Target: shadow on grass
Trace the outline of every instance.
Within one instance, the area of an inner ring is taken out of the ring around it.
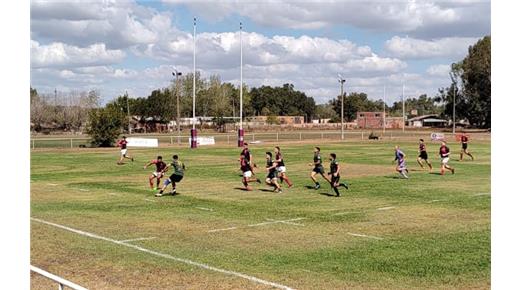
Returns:
[[[307,185],[303,187],[307,188],[305,189],[316,189],[314,188],[316,187]]]
[[[240,187],[234,187],[235,190],[248,191],[246,188]]]
[[[337,197],[335,196],[337,195],[326,192],[321,192],[318,194],[330,197]]]
[[[262,188],[258,190],[261,190],[259,191],[267,192],[271,192],[272,194],[273,190],[269,189],[266,189]]]

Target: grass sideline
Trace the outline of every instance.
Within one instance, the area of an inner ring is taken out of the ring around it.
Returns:
[[[348,180],[351,187],[341,198],[329,197],[329,186],[323,182],[320,190],[306,189],[311,183],[309,175],[313,144],[284,143],[282,147],[289,175],[296,186],[279,194],[267,191],[268,187],[255,185],[252,192],[242,192],[237,160],[239,149],[231,147],[203,147],[193,150],[181,148],[129,149],[136,162],[117,167],[118,149],[36,149],[31,153],[31,216],[37,218],[117,240],[152,238],[128,243],[174,256],[249,275],[298,289],[365,288],[465,288],[486,289],[490,287],[490,141],[472,142],[469,148],[476,156],[476,161],[456,162],[460,146],[451,142],[452,164],[457,170],[455,175],[439,176],[438,144],[428,143],[427,147],[435,169],[433,174],[421,170],[415,161],[417,142],[399,142],[406,155],[411,177],[407,180],[397,179],[392,165],[394,140],[378,142],[320,143],[324,160],[331,151],[337,153],[342,169],[342,178]],[[33,221],[31,225],[31,264],[61,276],[87,288],[100,289],[154,288],[158,289],[241,288],[268,289],[265,285],[154,256],[115,244],[86,237]],[[152,169],[143,170],[144,163],[160,154],[168,161],[175,152],[187,166],[186,176],[178,188],[179,196],[155,198],[148,188],[147,177]],[[251,145],[259,177],[264,177],[264,152],[272,149],[272,144]],[[33,279],[31,287],[40,289],[39,279]],[[294,224],[271,221],[297,219]],[[209,232],[215,229],[236,227],[229,231]]]

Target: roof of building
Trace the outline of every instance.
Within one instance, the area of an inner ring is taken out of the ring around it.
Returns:
[[[438,115],[436,114],[428,114],[430,115],[425,115],[414,117],[407,120],[410,121],[421,121],[421,120],[433,118],[433,119],[438,118]]]

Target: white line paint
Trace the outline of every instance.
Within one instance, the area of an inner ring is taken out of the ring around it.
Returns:
[[[116,193],[107,193],[110,195],[115,196],[119,195]]]
[[[385,207],[377,208],[376,210],[380,211],[394,209],[397,207],[387,206],[389,207]]]
[[[201,207],[194,207],[197,209],[208,211],[213,211],[213,209]]]
[[[142,247],[101,236],[91,233],[75,229],[65,226],[46,221],[36,218],[31,218],[33,221],[49,225],[78,234],[89,237],[105,241],[124,246],[143,252],[156,256],[172,260],[201,268],[208,270],[242,278],[256,283],[274,287],[280,289],[293,290],[290,287],[280,284],[261,279],[256,277],[245,274],[239,272],[231,271],[214,267],[209,265],[197,262],[186,259],[176,257],[166,254],[147,249]]]
[[[53,186],[57,186],[58,184],[53,183],[49,183],[46,185]]]
[[[122,242],[124,243],[138,241],[149,240],[156,239],[156,237],[145,237],[143,238],[137,238],[133,239],[121,240],[118,242]]]
[[[352,233],[348,232],[347,234],[351,235],[352,236],[360,237],[369,238],[380,240],[384,239],[380,237],[366,235],[362,234]]]
[[[151,199],[146,198],[143,200],[151,202],[156,202],[156,200],[153,200]]]
[[[426,203],[432,203],[442,201],[437,199],[436,200],[432,200]]]
[[[339,212],[341,213],[337,213],[333,214],[333,216],[337,216],[351,214],[358,214],[363,212]]]
[[[491,193],[477,193],[472,196],[482,196],[491,195]]]
[[[86,192],[90,191],[91,190],[84,189],[80,189],[78,190]]]
[[[215,232],[224,231],[237,229],[237,227],[230,227],[228,228],[216,229],[208,231],[208,232],[212,233],[210,232]]]

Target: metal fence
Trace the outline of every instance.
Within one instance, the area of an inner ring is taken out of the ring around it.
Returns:
[[[253,133],[246,133],[245,138],[246,142],[273,142],[296,141],[311,141],[326,140],[337,141],[341,140],[341,131],[298,131]],[[383,135],[383,131],[345,131],[344,142],[355,141],[368,140],[368,136],[373,132],[381,140],[398,140],[409,141],[421,138],[428,140],[432,131],[405,131],[397,130],[393,131],[387,130]],[[70,137],[48,138],[42,137],[40,138],[32,138],[30,145],[32,149],[43,148],[68,148],[89,147],[89,137]],[[127,137],[157,138],[159,142],[160,146],[180,144],[181,145],[189,145],[189,136],[185,135],[165,135],[132,134]],[[236,133],[203,133],[198,135],[200,137],[214,137],[216,144],[220,145],[231,144],[236,144],[238,137]],[[490,133],[470,133],[470,140],[490,140]],[[453,133],[444,133],[446,140],[452,142],[456,141]]]
[[[57,276],[41,269],[34,266],[30,265],[30,270],[47,278],[57,283],[58,284],[58,288],[59,290],[63,290],[65,286],[75,290],[88,290],[88,289],[78,285],[74,283]]]

